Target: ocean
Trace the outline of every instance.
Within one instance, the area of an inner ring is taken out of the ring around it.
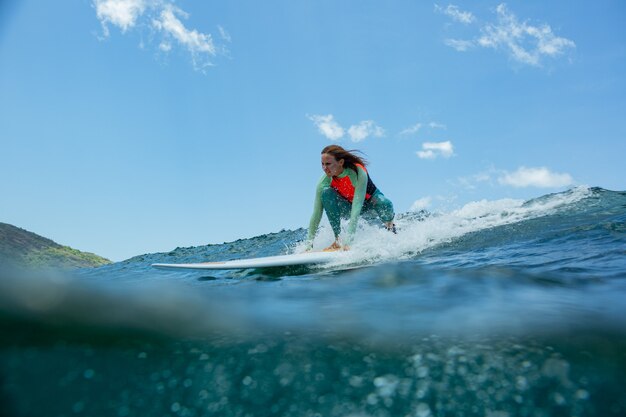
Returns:
[[[397,217],[397,236],[372,225],[360,224],[357,240],[345,260],[318,267],[293,267],[236,271],[168,271],[152,269],[151,263],[200,262],[273,255],[302,251],[306,230],[287,230],[228,243],[175,249],[167,253],[147,254],[100,268],[72,271],[0,269],[0,416],[185,416],[402,417],[457,416],[505,417],[522,416],[626,416],[626,192],[583,187],[526,201],[513,200],[477,201],[444,213],[406,213]],[[323,227],[315,246],[319,248],[332,240],[329,227]]]

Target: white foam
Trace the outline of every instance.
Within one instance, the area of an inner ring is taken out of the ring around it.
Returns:
[[[466,234],[541,217],[555,213],[559,209],[588,197],[592,193],[588,187],[579,187],[566,192],[545,196],[528,202],[513,199],[485,200],[470,202],[459,208],[448,212],[435,213],[419,221],[409,216],[399,216],[395,222],[398,228],[398,234],[393,234],[378,226],[360,222],[351,250],[338,263],[344,264],[365,263],[375,261],[389,261],[407,259],[431,247],[453,241]],[[331,244],[334,239],[330,226],[322,225],[314,243],[314,249],[319,250]],[[304,250],[305,245],[301,244],[296,248],[296,252]]]

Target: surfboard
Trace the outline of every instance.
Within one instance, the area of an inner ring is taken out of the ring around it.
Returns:
[[[166,263],[158,263],[152,264],[153,267],[161,269],[186,269],[209,270],[243,269],[258,268],[263,268],[287,266],[323,264],[328,263],[341,257],[346,252],[340,251],[312,251],[310,252],[244,259],[230,260],[215,262],[191,263],[182,263],[178,264]]]

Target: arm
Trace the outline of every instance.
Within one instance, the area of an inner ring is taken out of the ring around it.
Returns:
[[[313,213],[310,220],[307,239],[307,245],[312,248],[312,243],[317,231],[317,229],[321,220],[323,211],[321,197],[321,192],[324,187],[327,181],[327,177],[325,174],[318,183],[315,196]]]
[[[366,171],[359,167],[357,167],[358,175],[354,175],[351,171],[349,174],[351,176],[351,180],[355,187],[355,192],[352,203],[351,214],[348,229],[348,234],[346,244],[350,244],[353,238],[353,236],[356,230],[358,218],[360,215],[365,198],[367,189],[368,175]]]

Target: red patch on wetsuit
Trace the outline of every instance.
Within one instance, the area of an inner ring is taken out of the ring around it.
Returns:
[[[336,177],[332,177],[332,180],[330,186],[334,189],[344,198],[351,202],[353,201],[355,190],[355,188],[350,179],[351,178],[347,175],[341,178]],[[356,164],[356,166],[362,168],[367,174],[367,171],[364,166],[360,164]],[[365,199],[368,200],[371,198],[371,194],[366,193]]]

